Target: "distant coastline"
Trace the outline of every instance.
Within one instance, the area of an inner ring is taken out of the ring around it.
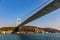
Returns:
[[[55,29],[51,28],[41,28],[34,26],[22,26],[24,27],[20,27],[17,33],[18,34],[30,33],[28,34],[36,33],[60,33],[60,30]],[[11,32],[16,28],[14,27],[3,27],[1,28],[0,29],[0,34],[11,34]]]

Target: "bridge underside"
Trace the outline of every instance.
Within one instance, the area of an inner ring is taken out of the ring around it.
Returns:
[[[30,22],[43,16],[50,13],[51,12],[59,8],[60,8],[60,0],[54,0],[54,2],[52,2],[52,3],[48,5],[44,8],[33,15],[23,22],[14,29],[12,33],[16,33],[18,30],[20,26],[24,26],[26,24]]]

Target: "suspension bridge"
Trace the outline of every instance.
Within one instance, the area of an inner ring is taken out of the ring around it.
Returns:
[[[27,19],[17,26],[16,27],[13,31],[12,34],[18,33],[17,32],[19,28],[19,27],[23,26],[28,23],[33,21],[47,14],[48,14],[53,11],[59,8],[60,8],[60,0],[54,0],[42,9],[37,12],[33,15],[31,16]]]

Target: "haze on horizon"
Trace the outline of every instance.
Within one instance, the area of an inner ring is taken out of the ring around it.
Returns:
[[[0,0],[0,27],[6,27],[7,26],[8,27],[8,26],[16,26],[16,21],[17,21],[17,18],[20,18],[21,20],[22,21],[26,19],[26,17],[28,17],[28,15],[25,17],[26,14],[30,13],[33,10],[44,3],[43,3],[49,0],[48,0],[45,1],[43,0],[39,0],[37,1],[37,0]],[[30,23],[29,23],[27,25],[31,25],[31,26],[38,26],[38,27],[50,27],[50,28],[55,28],[60,30],[60,8],[50,13],[50,14],[48,14]],[[44,2],[43,1],[44,1]],[[29,14],[30,15],[30,14]],[[25,17],[25,18],[24,18]]]

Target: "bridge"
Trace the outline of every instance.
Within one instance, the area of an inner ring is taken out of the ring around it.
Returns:
[[[19,28],[19,27],[23,26],[28,23],[33,21],[47,14],[48,14],[53,11],[59,8],[60,8],[60,0],[55,0],[53,1],[42,9],[37,12],[33,15],[24,21],[15,28],[12,33],[13,34],[17,33],[17,32]]]

